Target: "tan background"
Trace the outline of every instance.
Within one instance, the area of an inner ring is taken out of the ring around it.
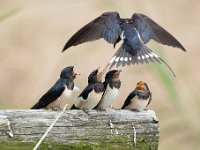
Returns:
[[[30,108],[54,83],[58,79],[61,69],[68,65],[76,65],[75,69],[82,74],[76,79],[75,84],[82,90],[87,82],[87,77],[90,72],[99,66],[104,67],[116,50],[109,44],[102,40],[73,47],[64,53],[60,53],[65,43],[70,37],[74,33],[81,27],[105,11],[118,11],[123,18],[130,17],[135,12],[143,13],[149,16],[168,30],[186,47],[187,53],[182,52],[181,50],[170,47],[160,45],[154,42],[150,42],[150,46],[153,50],[158,49],[157,53],[162,55],[163,57],[174,70],[178,76],[174,79],[168,70],[165,73],[169,80],[163,80],[159,74],[158,65],[153,64],[133,66],[124,68],[121,77],[122,82],[121,93],[113,106],[120,107],[128,94],[134,88],[136,83],[141,80],[147,82],[153,94],[153,101],[149,107],[155,110],[160,120],[160,127],[161,133],[159,149],[163,150],[180,149],[184,150],[191,149],[200,149],[200,122],[199,115],[200,111],[199,76],[199,61],[200,10],[200,2],[196,0],[191,1],[187,0],[170,0],[164,1],[156,0],[152,1],[142,0],[138,1],[134,0],[100,0],[75,0],[71,1],[67,0],[54,1],[24,0],[19,1],[15,0],[10,1],[0,0],[0,16],[4,16],[8,13],[7,17],[0,18],[0,103],[0,108],[4,109],[13,108]],[[171,80],[172,84],[166,88]],[[74,99],[78,94],[76,92]]]

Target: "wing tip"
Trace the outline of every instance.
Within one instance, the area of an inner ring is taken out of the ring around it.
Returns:
[[[181,49],[185,52],[188,51],[182,46],[181,45]]]
[[[176,44],[176,47],[179,48],[185,52],[186,52],[186,50],[182,44],[178,41],[177,40],[178,44]]]
[[[70,47],[70,46],[67,42],[66,44],[63,48],[61,52],[62,52],[62,53]]]

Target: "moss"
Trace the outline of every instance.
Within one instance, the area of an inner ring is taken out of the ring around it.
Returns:
[[[46,140],[40,145],[39,150],[48,149],[63,150],[61,149],[70,150],[116,150],[114,149],[127,150],[131,149],[140,150],[150,150],[157,149],[159,137],[155,135],[150,137],[146,135],[138,135],[137,138],[137,144],[135,148],[133,141],[133,137],[129,135],[130,136],[124,135],[111,135],[109,139],[102,137],[100,140],[96,141],[89,140],[85,140],[81,142],[72,144],[64,144],[60,142],[52,142],[50,139]],[[19,140],[15,139],[1,140],[0,138],[0,145],[1,149],[8,150],[16,150],[14,149],[26,150],[33,149],[33,148],[36,143],[34,142],[23,142]]]

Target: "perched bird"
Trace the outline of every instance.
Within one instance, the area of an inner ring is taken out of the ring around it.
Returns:
[[[98,68],[91,73],[88,78],[88,84],[82,92],[75,101],[74,106],[73,104],[72,109],[78,109],[89,110],[94,108],[99,102],[102,96],[104,90],[104,86],[102,82],[101,83],[102,72],[99,72],[99,68]]]
[[[69,98],[71,95],[74,88],[74,80],[76,77],[76,76],[80,74],[74,72],[74,66],[68,66],[61,71],[60,77],[54,85],[42,96],[39,100],[31,109],[38,109],[43,108],[55,110],[59,110],[62,109],[61,106],[62,103],[68,104],[66,103],[73,104]],[[70,108],[70,106],[67,106],[67,108]]]
[[[121,19],[118,12],[106,12],[87,24],[74,34],[67,42],[64,47],[62,51],[63,52],[70,47],[78,45],[87,42],[97,40],[103,38],[109,43],[116,45],[120,40],[124,40],[122,44],[114,55],[109,62],[106,68],[108,67],[111,69],[115,64],[117,67],[122,66],[133,64],[140,64],[152,62],[156,61],[160,63],[164,63],[172,72],[175,75],[172,70],[167,63],[145,45],[147,43],[152,39],[162,44],[179,48],[186,52],[186,50],[176,38],[171,34],[151,19],[145,15],[137,13],[134,13],[131,18],[125,19]]]
[[[141,81],[139,82],[138,82],[134,91],[132,91],[126,99],[122,107],[122,109],[126,109],[139,111],[143,111],[150,103],[152,99],[152,95],[146,83],[145,83]]]
[[[98,105],[97,104],[97,109],[102,110],[106,110],[110,108],[111,108],[112,103],[116,98],[119,94],[119,91],[121,86],[121,82],[119,78],[121,70],[112,70],[108,72],[105,77],[105,81],[103,82],[105,91],[104,92],[104,93]]]

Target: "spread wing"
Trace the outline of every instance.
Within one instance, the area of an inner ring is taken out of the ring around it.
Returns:
[[[155,22],[153,20],[146,16],[142,14],[135,13],[132,17],[134,27],[137,29],[144,43],[146,43],[150,41],[152,39],[162,44],[170,46],[179,48],[183,50],[183,51],[187,51],[186,50],[178,40],[171,34],[162,27]]]
[[[86,42],[97,40],[101,38],[103,38],[108,42],[114,44],[117,40],[121,31],[120,24],[120,17],[118,13],[116,12],[106,12],[83,27],[71,37],[65,45],[62,51],[64,51],[68,48],[72,46],[75,46],[83,43]]]
[[[52,102],[60,97],[65,89],[65,85],[63,84],[65,84],[63,80],[58,80],[54,85],[54,86],[47,91],[48,92],[44,94],[39,100],[31,109],[38,109],[43,108],[50,104]]]

